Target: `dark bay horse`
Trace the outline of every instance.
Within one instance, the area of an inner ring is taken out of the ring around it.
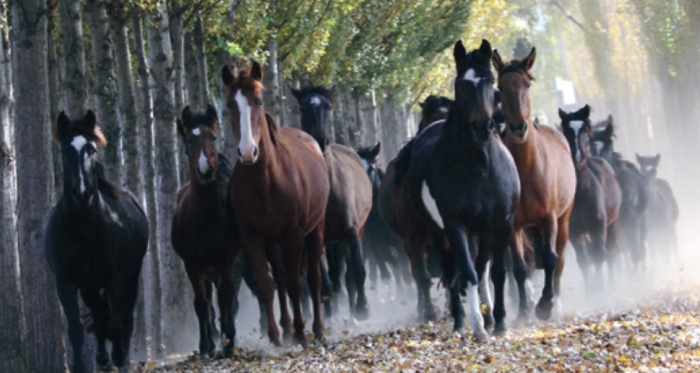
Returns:
[[[475,341],[488,341],[480,309],[479,284],[489,259],[493,261],[492,269],[495,288],[495,303],[493,314],[496,320],[495,333],[500,334],[506,331],[503,292],[505,280],[505,257],[513,225],[513,215],[519,198],[520,186],[515,165],[511,156],[494,131],[492,113],[494,77],[490,70],[491,46],[485,39],[479,48],[468,53],[461,42],[456,43],[453,53],[456,62],[455,99],[444,122],[437,122],[428,127],[409,143],[410,152],[402,150],[397,159],[393,185],[394,211],[388,213],[393,229],[397,221],[404,226],[398,233],[402,236],[418,287],[419,305],[427,315],[434,311],[430,299],[430,283],[425,265],[425,246],[432,242],[442,259],[443,280],[449,287],[451,311],[457,331],[463,326],[464,311],[459,296],[465,293],[470,307],[471,325]],[[480,240],[477,248],[469,237],[476,237]]]
[[[529,89],[534,79],[530,72],[534,65],[537,51],[533,48],[530,54],[523,59],[504,63],[497,51],[493,53],[493,64],[498,74],[498,88],[501,93],[501,105],[506,126],[506,135],[504,140],[516,163],[522,187],[521,196],[515,215],[515,223],[511,246],[514,260],[514,273],[518,283],[520,298],[520,312],[523,317],[528,313],[527,296],[523,287],[525,272],[522,265],[523,245],[523,228],[537,227],[543,243],[540,258],[545,271],[545,285],[536,309],[536,315],[541,319],[549,319],[554,305],[553,298],[560,294],[560,281],[564,265],[564,251],[569,235],[569,217],[573,208],[576,188],[576,176],[567,142],[563,135],[552,128],[534,124],[531,116],[530,95]]]
[[[657,177],[657,172],[659,164],[661,158],[660,154],[646,157],[636,154],[637,161],[640,165],[641,171],[648,182],[649,186],[650,196],[648,208],[646,212],[646,225],[648,229],[649,246],[655,256],[669,258],[669,254],[674,256],[677,260],[678,256],[676,226],[679,216],[679,207],[671,187],[669,183],[665,180]]]
[[[216,109],[209,104],[205,113],[191,113],[189,106],[184,108],[181,120],[177,120],[177,129],[185,145],[189,180],[179,191],[176,209],[171,228],[171,237],[173,248],[183,261],[194,292],[194,305],[200,328],[199,351],[201,355],[214,356],[218,334],[212,302],[212,286],[216,286],[222,331],[229,342],[223,349],[225,356],[232,357],[236,331],[235,319],[237,295],[240,284],[235,273],[243,269],[235,263],[242,251],[236,229],[230,229],[235,223],[227,205],[229,178],[233,168],[225,156],[217,153],[215,142],[219,134],[220,125]],[[251,271],[242,270],[243,274],[251,290],[256,293],[255,281]]]
[[[363,320],[369,318],[369,309],[364,285],[366,276],[362,246],[362,233],[372,206],[372,187],[364,171],[361,159],[352,149],[340,144],[331,144],[327,132],[331,125],[330,114],[336,99],[333,91],[322,87],[310,86],[300,90],[290,89],[298,102],[301,114],[301,128],[317,141],[322,150],[330,176],[330,193],[325,215],[326,219],[324,236],[326,247],[326,254],[329,264],[329,274],[335,294],[340,292],[340,278],[343,258],[347,262],[346,283],[351,313],[358,319]]]
[[[387,226],[381,218],[378,205],[379,188],[384,177],[384,172],[379,166],[378,156],[381,149],[381,143],[372,146],[358,148],[357,153],[363,161],[363,165],[372,185],[372,208],[365,224],[363,239],[363,246],[370,268],[370,278],[376,285],[378,270],[380,279],[386,282],[390,280],[390,267],[400,292],[405,284],[410,286],[411,276],[408,260],[399,237]]]
[[[85,372],[85,366],[81,356],[84,339],[84,333],[79,312],[78,293],[91,312],[86,318],[86,329],[96,334],[98,344],[96,356],[96,362],[103,371],[111,371],[112,363],[124,371],[128,370],[130,340],[133,329],[133,311],[137,297],[139,276],[148,241],[148,221],[144,211],[135,197],[127,191],[114,186],[105,179],[102,166],[97,160],[97,151],[106,145],[106,141],[96,122],[95,114],[89,110],[82,120],[71,120],[62,111],[53,130],[53,138],[61,147],[63,174],[63,192],[56,206],[51,211],[45,233],[45,254],[56,279],[58,295],[68,323],[68,334],[73,350],[73,372]],[[111,362],[106,349],[106,339],[112,342]]]
[[[646,214],[650,197],[649,184],[635,164],[623,159],[621,154],[615,152],[614,147],[615,134],[613,121],[613,117],[609,116],[606,120],[595,125],[593,135],[590,142],[591,154],[604,159],[613,167],[619,183],[622,195],[622,201],[620,209],[619,225],[620,233],[620,247],[630,254],[631,263],[638,268],[642,266],[645,259],[647,233]]]
[[[612,166],[602,158],[591,156],[589,142],[593,132],[590,120],[590,107],[587,105],[575,112],[567,113],[559,109],[562,130],[569,144],[572,154],[572,161],[575,166],[577,180],[574,207],[569,221],[570,239],[575,249],[578,263],[589,291],[593,290],[593,283],[602,280],[602,266],[607,260],[608,266],[608,277],[612,282],[616,270],[615,261],[617,254],[618,220],[622,198],[620,188]],[[591,264],[597,269],[595,274],[590,273]]]
[[[321,284],[320,261],[323,253],[325,212],[330,190],[329,174],[320,147],[310,135],[293,128],[278,128],[272,117],[264,111],[262,96],[262,66],[254,60],[251,69],[243,69],[236,75],[226,64],[222,69],[222,79],[227,91],[227,104],[231,111],[231,122],[237,145],[238,162],[230,178],[229,203],[235,217],[242,244],[251,261],[258,284],[258,294],[264,303],[268,321],[268,335],[272,343],[279,346],[279,331],[274,321],[273,301],[274,287],[268,276],[268,261],[271,266],[277,287],[281,312],[281,325],[286,339],[291,336],[291,322],[287,308],[287,292],[292,303],[294,316],[294,339],[306,347],[301,306],[301,279],[305,268],[312,300],[314,314],[313,331],[316,339],[323,339],[324,328],[320,305],[320,290]]]
[[[450,107],[454,101],[450,99],[442,96],[429,95],[424,101],[419,103],[421,110],[421,120],[419,124],[418,132],[422,131],[427,126],[439,120],[446,118]]]

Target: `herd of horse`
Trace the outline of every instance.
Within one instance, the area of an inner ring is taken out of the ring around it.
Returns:
[[[262,66],[256,62],[236,74],[227,64],[221,70],[233,132],[238,144],[235,163],[217,151],[216,141],[221,129],[216,109],[211,105],[203,112],[193,112],[186,106],[177,122],[177,133],[184,143],[189,180],[180,190],[172,226],[172,246],[183,262],[194,291],[194,307],[199,323],[199,354],[213,357],[221,334],[223,355],[233,357],[239,289],[243,279],[259,301],[261,327],[275,346],[282,344],[273,309],[275,290],[278,295],[282,341],[308,345],[304,330],[304,314],[313,313],[312,331],[316,340],[324,340],[324,320],[336,310],[343,269],[351,315],[361,321],[371,313],[365,292],[366,264],[372,281],[388,281],[393,276],[399,288],[411,288],[410,276],[417,285],[419,318],[428,322],[439,317],[430,295],[431,279],[438,276],[446,287],[455,330],[463,329],[466,314],[460,297],[466,295],[474,341],[483,341],[506,332],[505,283],[509,277],[518,305],[518,320],[528,319],[532,308],[527,281],[535,269],[544,269],[544,288],[534,310],[538,319],[547,320],[558,310],[566,242],[571,241],[588,289],[600,282],[605,264],[610,282],[622,262],[640,269],[644,264],[647,241],[657,251],[677,253],[675,226],[679,210],[669,184],[655,175],[661,157],[637,157],[639,168],[615,152],[613,117],[593,126],[588,105],[574,112],[559,111],[561,127],[542,126],[531,116],[530,91],[536,48],[525,58],[505,62],[485,39],[477,50],[467,51],[460,40],[453,49],[456,72],[454,100],[430,95],[421,105],[422,117],[417,135],[407,143],[383,171],[379,166],[380,143],[355,150],[329,141],[328,135],[335,98],[334,91],[317,86],[292,91],[300,106],[302,129],[279,127],[263,107]],[[96,152],[107,143],[91,110],[80,120],[60,114],[52,134],[62,153],[64,192],[49,217],[45,235],[45,249],[68,325],[68,335],[73,348],[72,372],[85,372],[82,353],[85,329],[97,336],[96,362],[104,370],[127,367],[139,275],[148,243],[148,220],[136,197],[106,180]],[[80,316],[78,293],[91,313]],[[217,292],[219,323],[212,303],[214,287]],[[106,351],[106,340],[112,341],[111,356]]]

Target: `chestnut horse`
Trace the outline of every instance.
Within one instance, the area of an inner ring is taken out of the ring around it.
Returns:
[[[242,244],[251,261],[258,284],[258,293],[265,305],[268,322],[268,336],[273,344],[279,346],[279,331],[274,321],[273,301],[274,289],[268,275],[268,261],[271,265],[280,300],[281,322],[286,341],[291,335],[291,323],[287,308],[287,290],[293,307],[295,341],[307,346],[300,302],[302,269],[307,267],[307,275],[314,311],[313,331],[316,339],[323,339],[324,329],[320,295],[321,280],[320,261],[323,254],[325,213],[330,189],[329,174],[319,146],[311,136],[295,128],[278,128],[272,117],[264,111],[262,96],[262,66],[255,60],[250,70],[244,68],[236,76],[227,64],[222,67],[222,79],[227,91],[227,104],[231,111],[231,123],[237,144],[238,161],[230,178],[229,203],[235,217]]]
[[[443,281],[449,288],[451,310],[455,330],[462,329],[464,312],[459,295],[466,292],[470,310],[471,325],[475,341],[488,341],[480,309],[479,284],[489,259],[493,259],[492,269],[496,295],[493,315],[496,319],[495,334],[505,333],[505,309],[503,301],[503,292],[505,281],[505,258],[513,224],[513,216],[519,196],[520,188],[516,167],[511,156],[494,130],[492,116],[494,75],[490,71],[491,45],[484,39],[479,49],[467,53],[461,42],[456,43],[453,52],[457,69],[455,84],[455,101],[450,108],[447,119],[430,125],[407,145],[397,158],[395,175],[392,182],[394,211],[387,214],[392,228],[399,224],[404,226],[398,233],[402,236],[418,287],[419,305],[427,315],[434,311],[430,299],[430,283],[425,265],[425,248],[430,241],[442,258]],[[474,240],[477,235],[479,240],[478,255]]]
[[[493,55],[493,64],[498,74],[498,88],[501,93],[501,105],[506,127],[506,135],[504,140],[516,163],[522,187],[520,202],[515,213],[515,225],[511,245],[515,261],[514,270],[519,289],[521,317],[530,312],[524,287],[524,269],[518,264],[522,262],[523,248],[523,229],[534,226],[539,230],[542,240],[541,260],[545,271],[545,285],[540,299],[536,307],[536,316],[541,319],[550,319],[554,303],[552,299],[560,294],[560,282],[564,265],[564,251],[569,235],[569,218],[573,207],[576,188],[576,176],[573,164],[570,160],[571,154],[567,141],[561,133],[550,127],[533,124],[530,103],[530,87],[534,79],[530,72],[534,65],[537,51],[533,48],[530,54],[523,59],[504,63],[496,50]]]
[[[95,333],[97,340],[96,362],[102,371],[112,371],[112,363],[118,367],[120,372],[128,371],[130,344],[133,327],[133,311],[137,300],[139,275],[148,243],[148,221],[144,211],[135,197],[127,191],[113,185],[105,179],[102,166],[97,159],[97,151],[106,145],[106,141],[96,122],[95,114],[89,110],[83,119],[71,120],[62,111],[53,130],[53,139],[60,146],[63,170],[63,192],[57,204],[51,211],[45,231],[44,248],[48,263],[55,276],[58,296],[68,325],[68,337],[73,350],[72,373],[86,372],[83,356],[84,330],[79,309],[78,295],[89,309],[89,314],[83,315],[86,331]],[[112,342],[111,362],[106,349],[106,339]]]
[[[575,166],[577,183],[574,206],[570,219],[570,239],[576,251],[577,260],[585,281],[587,290],[592,291],[594,283],[599,283],[602,278],[602,264],[607,261],[608,267],[608,276],[611,283],[617,270],[615,263],[617,253],[618,221],[622,199],[620,188],[612,166],[602,158],[591,156],[589,142],[592,136],[592,127],[589,117],[591,108],[587,105],[574,113],[567,113],[559,109],[562,131],[568,142],[572,153],[572,161]],[[592,264],[596,269],[596,273],[592,276],[589,270]]]
[[[422,131],[427,126],[439,120],[446,118],[450,107],[454,101],[450,99],[442,96],[429,95],[424,101],[419,103],[421,109],[421,120],[419,124],[418,132]]]
[[[326,216],[324,236],[326,247],[326,254],[329,264],[329,274],[335,294],[340,292],[340,278],[343,258],[347,262],[346,281],[350,311],[359,321],[369,318],[368,304],[364,286],[366,277],[362,248],[362,232],[372,206],[372,188],[368,178],[363,169],[361,159],[352,149],[340,144],[329,144],[330,140],[326,130],[331,126],[330,115],[335,99],[334,91],[322,87],[309,86],[301,90],[290,89],[298,102],[301,113],[301,128],[316,140],[323,151],[324,158],[330,175],[330,194],[326,209]]]
[[[237,310],[237,295],[241,276],[235,272],[241,272],[252,291],[256,293],[254,277],[250,271],[243,270],[236,263],[242,250],[236,230],[230,228],[235,222],[227,207],[227,197],[231,165],[223,155],[217,153],[216,140],[220,131],[218,115],[214,107],[209,104],[205,113],[191,113],[189,106],[182,110],[182,119],[177,121],[177,129],[184,142],[189,180],[179,191],[176,211],[172,222],[171,237],[173,248],[183,261],[194,292],[194,305],[199,324],[200,335],[199,348],[200,355],[214,357],[218,334],[212,302],[212,284],[216,286],[222,331],[229,342],[223,349],[225,356],[232,356],[235,338],[235,318]]]

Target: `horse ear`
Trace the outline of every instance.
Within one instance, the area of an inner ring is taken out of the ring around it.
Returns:
[[[377,157],[381,150],[381,142],[377,142],[377,143],[372,149],[370,152],[370,154],[373,158],[376,157]]]
[[[579,114],[586,118],[589,118],[590,114],[590,107],[589,105],[585,105],[582,109],[579,110]]]
[[[635,158],[636,156],[637,163],[641,165],[643,160],[641,156],[637,153],[635,153]]]
[[[498,72],[502,71],[505,66],[505,65],[500,55],[497,50],[493,50],[493,51],[491,59],[494,69]]]
[[[425,107],[425,103],[423,102],[418,102],[418,105],[422,108],[420,109],[424,109]]]
[[[96,117],[93,111],[92,110],[88,110],[84,118],[84,122],[87,127],[88,130],[94,130],[94,129],[96,125]]]
[[[529,71],[533,68],[536,58],[536,49],[537,48],[533,47],[530,53],[523,61],[525,65],[527,70]]]
[[[211,119],[215,121],[218,121],[218,113],[216,109],[213,105],[209,104],[207,105],[206,116],[210,119]]]
[[[610,113],[607,119],[607,123],[608,121],[609,126],[612,126],[614,122],[613,116]]]
[[[614,134],[614,129],[612,121],[608,121],[608,123],[604,131],[603,132],[604,135],[609,138],[612,138]]]
[[[485,56],[489,59],[491,59],[492,55],[492,48],[490,44],[486,39],[482,39],[482,41],[481,45],[479,49],[480,53]]]
[[[292,95],[298,100],[296,101],[301,101],[302,97],[302,93],[301,90],[296,89],[290,86],[289,85],[290,91],[291,89]]]
[[[558,110],[558,114],[560,118],[561,119],[563,120],[567,114],[560,108]]]
[[[226,87],[230,85],[235,81],[235,77],[234,73],[228,64],[224,64],[222,68],[221,75],[222,73],[222,81]]]
[[[53,130],[52,133],[53,140],[57,143],[59,143],[63,137],[67,132],[69,127],[70,121],[68,117],[65,113],[65,111],[62,111],[57,118],[56,125]]]
[[[660,160],[661,156],[660,153],[656,153],[658,154],[656,155],[654,160],[655,166],[656,167],[658,167]]]
[[[467,53],[465,48],[461,40],[459,40],[455,45],[453,50],[453,54],[455,61],[457,61],[465,57]]]
[[[254,60],[251,69],[251,74],[250,72],[251,77],[257,81],[262,81],[263,77],[263,71],[262,67],[259,62],[258,62]]]
[[[185,137],[185,133],[186,133],[183,122],[181,119],[176,119],[176,125],[178,133],[183,139],[184,141]]]
[[[183,110],[181,114],[181,120],[186,123],[187,121],[188,123],[191,117],[191,111],[189,106],[188,104]]]

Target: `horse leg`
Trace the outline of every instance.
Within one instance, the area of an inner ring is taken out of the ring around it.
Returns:
[[[615,285],[616,273],[618,269],[617,261],[618,257],[618,247],[619,225],[617,221],[607,227],[605,241],[607,258],[609,285],[613,288]]]
[[[352,279],[354,282],[357,295],[354,311],[354,316],[359,320],[365,320],[369,318],[369,307],[365,291],[365,286],[366,272],[362,256],[363,255],[361,241],[359,234],[357,230],[353,230],[351,238],[349,242],[349,272],[352,272]]]
[[[558,232],[557,219],[551,214],[547,218],[544,224],[539,230],[542,235],[544,246],[542,262],[545,272],[545,282],[541,297],[535,309],[537,317],[541,320],[546,320],[550,319],[553,306],[553,276],[558,258],[556,251],[556,239]]]
[[[97,347],[95,360],[101,371],[112,371],[112,362],[106,348],[106,338],[107,340],[109,310],[108,305],[103,296],[105,289],[92,288],[88,289],[84,288],[79,291],[83,300],[90,311],[89,316],[93,321],[86,323],[86,328],[89,332],[93,331],[97,339]]]
[[[575,251],[576,255],[577,262],[581,272],[584,282],[586,293],[590,293],[592,286],[590,282],[590,276],[591,276],[589,272],[590,262],[589,254],[587,248],[586,238],[584,234],[577,233],[570,235],[570,240]]]
[[[235,293],[234,302],[234,320],[237,315],[239,306],[238,298],[240,287],[240,280],[241,274],[244,281],[256,299],[259,307],[259,314],[260,312],[259,320],[260,332],[261,334],[268,330],[268,320],[266,316],[264,303],[259,295],[258,288],[258,282],[255,276],[251,262],[246,253],[242,253],[236,261],[236,265],[238,268],[233,273],[241,272],[238,276],[234,275],[234,295]],[[238,281],[235,277],[239,277]],[[266,273],[268,277],[270,276]]]
[[[233,357],[235,344],[236,330],[235,324],[234,303],[238,296],[238,290],[235,285],[231,271],[229,269],[228,273],[224,273],[222,281],[217,291],[217,295],[220,317],[222,333],[226,336],[227,342],[223,347],[223,355],[228,358]]]
[[[495,319],[495,326],[492,334],[496,336],[504,336],[507,330],[505,321],[506,315],[504,290],[506,278],[506,268],[505,264],[508,252],[508,243],[512,234],[512,222],[507,222],[501,231],[492,236],[487,242],[492,256],[492,271],[495,294],[495,303],[493,306],[493,316]],[[488,275],[481,278],[481,283],[485,280],[488,285]],[[489,295],[487,289],[487,296]]]
[[[478,290],[479,281],[471,256],[464,226],[453,220],[445,219],[445,232],[449,241],[450,250],[455,253],[455,262],[457,266],[456,276],[450,285],[451,291],[462,292],[466,290],[466,295],[470,310],[470,318],[473,335],[473,339],[478,342],[488,342],[489,336],[483,326],[483,319],[480,310],[480,304]]]
[[[336,244],[326,245],[326,256],[328,264],[328,273],[332,286],[333,297],[332,298],[332,305],[334,312],[338,312],[338,304],[341,292],[341,281],[340,279],[342,271],[342,249]]]
[[[66,317],[68,325],[68,335],[73,351],[72,372],[77,373],[83,373],[87,371],[82,357],[82,352],[84,341],[84,333],[83,326],[80,320],[80,316],[78,298],[78,291],[76,287],[58,278],[56,280],[58,296]]]
[[[348,299],[349,312],[355,318],[355,306],[357,302],[357,293],[358,295],[356,284],[354,277],[355,273],[352,269],[353,265],[351,261],[352,260],[349,251],[349,244],[345,242],[341,242],[337,244],[340,250],[343,254],[343,259],[345,263],[346,267],[345,276],[345,283]]]
[[[211,328],[209,324],[211,323],[211,304],[207,295],[208,291],[207,281],[201,272],[191,266],[186,264],[186,270],[192,286],[194,294],[194,306],[196,315],[198,319],[200,335],[199,350],[201,356],[206,356],[213,357],[215,352],[215,342],[211,333]]]
[[[464,326],[464,321],[465,311],[462,305],[459,292],[454,290],[450,287],[447,289],[448,305],[449,310],[454,322],[454,330],[461,330]],[[445,252],[442,256],[443,276],[445,283],[449,284],[455,279],[457,270],[455,263],[454,256],[449,252]]]
[[[601,224],[592,231],[589,236],[591,240],[590,249],[591,254],[593,257],[594,264],[596,269],[596,273],[592,280],[595,286],[595,289],[600,289],[603,284],[603,278],[602,269],[607,257],[606,242],[606,238],[607,230],[602,221]]]
[[[307,272],[314,314],[314,319],[312,327],[315,339],[321,342],[324,338],[324,328],[323,317],[321,311],[321,293],[323,286],[322,284],[323,280],[321,268],[321,259],[323,252],[323,228],[321,224],[305,238],[305,248],[307,249],[309,265]]]
[[[328,274],[327,266],[323,260],[319,260],[319,264],[321,276],[321,297],[324,308],[324,317],[329,320],[329,324],[332,316],[333,315],[331,303],[333,295],[332,284],[330,278]]]
[[[279,338],[279,330],[274,320],[274,311],[273,307],[274,287],[273,283],[269,276],[268,269],[268,262],[265,253],[265,245],[259,240],[244,246],[254,270],[255,277],[257,281],[257,288],[258,294],[265,307],[268,330],[268,337],[273,345],[280,347],[281,345]]]
[[[479,279],[479,292],[481,301],[485,306],[486,310],[482,315],[484,318],[484,327],[487,332],[493,331],[494,325],[493,304],[490,289],[490,285],[491,281],[490,276],[490,271],[488,265],[491,258],[491,253],[487,250],[483,250],[485,242],[482,238],[481,242],[481,246],[477,255],[475,264],[477,275]]]
[[[114,283],[109,299],[109,333],[112,344],[112,352],[111,357],[115,366],[118,367],[120,372],[128,371],[129,361],[129,357],[130,341],[133,330],[133,312],[138,295],[138,283],[139,271],[132,275],[125,278],[120,278]]]
[[[525,231],[519,230],[521,231],[513,232],[510,236],[510,256],[513,269],[513,275],[518,294],[519,302],[519,307],[518,322],[523,323],[528,319],[530,312],[530,301],[527,290],[526,283],[528,275],[527,268],[522,255],[523,246],[522,237]]]
[[[307,276],[306,276],[301,279],[301,300],[302,314],[305,319],[310,319],[311,317],[310,297],[310,293]]]
[[[286,288],[288,297],[292,304],[293,318],[293,337],[296,343],[301,344],[305,349],[308,344],[305,337],[304,330],[304,321],[301,308],[301,280],[300,271],[305,250],[304,237],[296,237],[288,241],[282,253],[282,258],[284,265],[284,280],[281,282],[286,282]],[[286,303],[286,300],[280,299],[280,303]]]
[[[287,245],[283,250],[277,245],[268,245],[267,248],[268,256],[273,259],[270,262],[274,280],[277,286],[279,306],[280,308],[280,323],[283,333],[283,339],[286,343],[292,338],[292,324],[288,309],[287,292],[287,287],[289,283],[287,279],[290,274],[287,271],[286,252],[295,247]],[[301,279],[297,278],[297,282]]]
[[[437,313],[430,299],[430,278],[426,266],[424,252],[420,246],[405,242],[404,246],[411,265],[411,272],[417,286],[418,300],[417,306],[419,318],[426,322],[437,320]]]

